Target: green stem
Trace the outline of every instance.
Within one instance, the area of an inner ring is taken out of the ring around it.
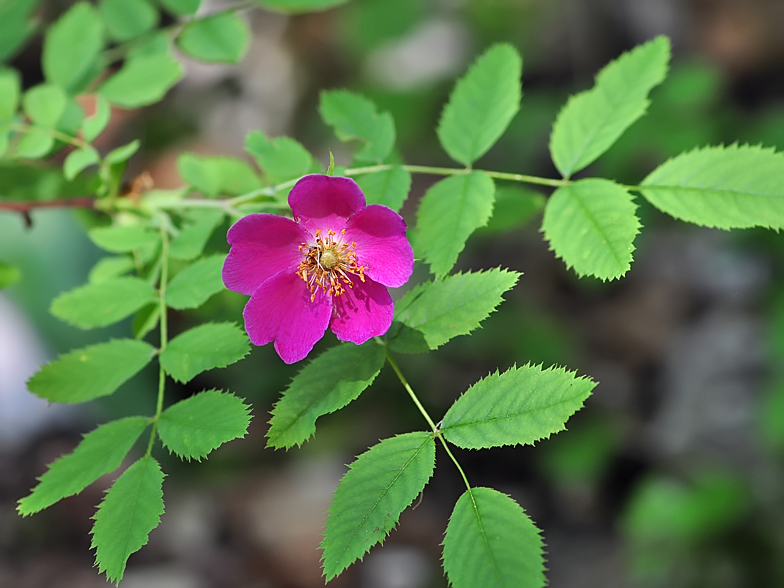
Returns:
[[[434,434],[441,442],[448,455],[457,468],[469,492],[472,490],[464,471],[451,451],[441,431],[431,418],[402,373],[400,369],[385,344],[380,338],[375,338],[379,343],[385,347],[386,358],[396,374],[401,383],[431,428]]]
[[[168,278],[168,253],[169,247],[167,230],[162,222],[160,229],[160,233],[162,242],[160,272],[159,302],[160,306],[160,345],[159,354],[163,352],[166,348],[168,340],[168,334],[166,296],[166,290]],[[162,365],[159,360],[159,382],[155,416],[153,418],[153,426],[145,457],[150,456],[156,436],[159,420],[162,413],[165,387],[166,375]]]
[[[427,422],[434,434],[438,435],[438,429],[436,425],[429,415],[400,370],[397,364],[385,346],[385,352],[387,360],[397,375],[399,379],[416,406]]]
[[[344,173],[348,176],[368,174],[391,169],[394,167],[399,167],[412,173],[419,173],[437,175],[448,175],[448,176],[469,174],[473,171],[480,171],[496,179],[543,185],[554,187],[561,187],[573,183],[569,180],[559,180],[544,178],[522,174],[517,174],[483,170],[474,170],[470,168],[453,168],[435,167],[415,165],[403,165],[397,166],[390,164],[382,164],[380,165],[346,169]]]
[[[471,492],[471,487],[465,473],[459,464],[457,460],[451,451],[448,444],[444,438],[442,433],[440,430],[437,434],[437,436],[441,442],[446,452],[458,470],[470,494]],[[472,495],[472,502],[473,500],[473,493]]]
[[[26,132],[30,130],[42,129],[48,132],[53,138],[69,144],[75,147],[80,148],[90,147],[90,144],[78,138],[73,137],[49,127],[30,124],[12,124],[8,126],[12,130],[20,132]]]

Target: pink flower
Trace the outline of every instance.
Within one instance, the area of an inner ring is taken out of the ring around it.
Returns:
[[[401,216],[383,205],[366,205],[365,197],[355,182],[349,178],[310,174],[297,182],[287,198],[295,220],[270,214],[250,214],[230,227],[227,238],[232,247],[223,267],[223,281],[228,289],[251,296],[244,310],[245,327],[252,343],[262,346],[274,340],[274,347],[285,363],[292,363],[304,359],[329,326],[339,340],[360,344],[375,336],[383,335],[390,328],[395,307],[386,287],[402,286],[411,275],[413,267],[413,251],[405,236],[406,226]]]

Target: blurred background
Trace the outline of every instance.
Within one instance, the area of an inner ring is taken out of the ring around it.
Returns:
[[[529,362],[564,365],[600,382],[584,408],[568,422],[568,430],[536,446],[456,453],[473,486],[489,485],[514,496],[544,532],[551,588],[694,587],[778,587],[784,585],[784,236],[760,230],[726,232],[702,229],[667,218],[638,198],[642,228],[631,272],[617,283],[576,278],[553,256],[539,231],[545,192],[533,197],[519,186],[500,183],[495,218],[470,239],[456,269],[508,267],[524,274],[505,302],[474,336],[459,338],[427,356],[399,356],[401,367],[436,420],[467,387],[491,371]],[[105,149],[140,137],[143,150],[133,158],[128,177],[148,170],[159,188],[178,186],[175,158],[181,151],[242,156],[246,132],[295,136],[326,166],[331,148],[339,165],[350,162],[348,147],[336,141],[317,113],[319,90],[346,87],[369,96],[395,117],[400,158],[410,164],[453,166],[439,147],[434,128],[455,79],[490,44],[505,40],[524,54],[523,106],[505,136],[475,167],[557,177],[546,148],[552,121],[569,94],[590,87],[596,71],[624,51],[661,33],[671,37],[674,57],[668,79],[652,93],[651,109],[587,172],[634,185],[666,158],[700,145],[740,142],[784,148],[784,1],[770,0],[353,0],[334,11],[288,17],[253,7],[243,12],[254,32],[249,54],[239,66],[206,65],[186,60],[187,76],[160,104],[138,111],[117,111],[99,146]],[[166,512],[146,547],[130,558],[123,588],[306,588],[324,586],[317,549],[332,491],[351,460],[382,438],[426,426],[397,381],[385,368],[373,386],[343,411],[320,418],[316,439],[289,452],[264,449],[269,408],[300,366],[285,366],[268,345],[228,368],[202,374],[187,386],[170,385],[169,402],[208,388],[228,389],[252,401],[255,417],[247,438],[227,444],[203,463],[182,463],[157,450],[165,473]],[[0,213],[0,258],[21,268],[22,280],[0,293],[0,588],[87,588],[108,586],[92,566],[90,519],[111,478],[32,517],[21,520],[14,507],[56,457],[73,449],[83,434],[105,419],[154,412],[155,373],[143,373],[110,398],[82,407],[49,406],[25,391],[25,382],[41,364],[73,348],[128,333],[130,325],[84,332],[59,322],[47,313],[51,298],[82,283],[101,253],[84,235],[83,218],[71,210],[35,210],[29,228],[18,214]],[[431,588],[447,586],[440,565],[440,541],[463,483],[442,452],[439,467],[417,505],[403,513],[397,531],[329,585],[335,588]],[[58,193],[62,176],[39,168],[27,174],[0,164],[0,197],[22,199]],[[197,311],[171,314],[172,335],[206,320],[240,321],[245,297],[223,291]],[[40,82],[40,36],[12,59],[28,87]],[[436,178],[417,174],[403,214],[413,227],[417,201]],[[42,22],[52,22],[71,3],[46,0],[36,10]],[[215,252],[226,251],[225,225],[207,246]],[[204,0],[200,12],[211,13],[229,4]],[[315,351],[335,344],[330,333]],[[419,267],[414,279],[426,279],[426,268]]]

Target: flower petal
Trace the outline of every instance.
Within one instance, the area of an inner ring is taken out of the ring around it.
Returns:
[[[343,294],[333,297],[333,312],[329,327],[340,340],[361,344],[372,337],[383,335],[391,325],[394,313],[394,304],[385,286],[366,278],[364,283],[352,276],[353,288],[347,288]]]
[[[260,285],[247,304],[244,310],[245,327],[252,343],[259,346],[274,341],[274,347],[285,363],[290,364],[305,358],[318,340],[322,338],[329,323],[332,312],[331,299],[320,290],[316,292],[315,300],[311,303],[311,295],[304,281],[294,272],[282,271]]]
[[[414,258],[412,247],[406,238],[406,225],[401,216],[386,206],[373,204],[362,209],[351,217],[346,226],[346,233],[343,240],[349,242],[353,241],[357,243],[356,251],[359,264],[366,266],[365,275],[387,287],[399,287],[409,279],[413,270]]]
[[[294,218],[311,233],[320,230],[325,233],[329,229],[339,232],[345,225],[347,219],[355,212],[365,207],[365,197],[355,182],[349,178],[312,174],[304,177],[296,183],[289,194],[288,199]]]
[[[308,235],[300,226],[291,219],[269,214],[259,213],[246,216],[235,223],[228,231],[227,240],[232,246],[229,254],[224,263],[222,274],[224,283],[228,289],[251,296],[261,284],[284,269],[296,267],[304,256],[298,249],[300,244],[308,240]]]

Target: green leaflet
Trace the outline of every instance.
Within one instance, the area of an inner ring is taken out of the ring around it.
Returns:
[[[110,325],[128,316],[156,298],[152,287],[147,281],[134,277],[119,277],[98,283],[87,284],[62,294],[52,301],[50,310],[53,315],[80,328],[88,329]]]
[[[170,12],[176,15],[186,15],[195,14],[200,6],[201,0],[158,0],[159,3]]]
[[[105,156],[105,162],[109,164],[118,164],[126,161],[136,153],[140,146],[140,141],[137,139],[127,144],[114,149]]]
[[[549,368],[543,371],[541,366],[526,365],[518,368],[514,367],[501,374],[497,372],[486,377],[470,387],[448,410],[442,422],[442,430],[446,439],[462,448],[479,449],[506,445],[529,444],[563,430],[567,419],[580,408],[596,384],[588,378],[578,377],[562,368]]]
[[[496,233],[504,232],[524,226],[544,209],[546,201],[543,195],[529,188],[514,186],[499,186],[496,190],[496,197],[492,216],[483,231]]]
[[[16,114],[19,103],[21,91],[21,81],[19,73],[13,69],[8,69],[0,66],[0,123],[11,121]]]
[[[104,424],[86,435],[73,452],[58,459],[50,465],[30,494],[19,501],[18,511],[23,517],[40,511],[64,498],[78,493],[100,477],[117,469],[138,438],[149,423],[149,419],[145,417],[129,417]]]
[[[80,172],[91,165],[98,163],[100,158],[98,153],[93,147],[89,146],[88,147],[77,149],[68,154],[63,165],[63,173],[66,179],[70,181],[74,179]]]
[[[200,306],[216,293],[221,291],[225,288],[221,276],[222,268],[226,255],[219,254],[201,258],[178,273],[168,286],[166,293],[166,301],[167,305],[178,310],[196,308]]]
[[[420,284],[408,292],[395,306],[395,320],[399,328],[392,327],[389,338],[390,349],[405,352],[424,352],[437,348],[456,336],[467,334],[478,327],[482,321],[490,315],[502,301],[503,293],[513,288],[520,276],[517,272],[498,269],[481,272],[451,275],[442,280]]]
[[[496,44],[476,60],[465,76],[458,81],[444,110],[437,129],[438,136],[442,146],[453,159],[468,166],[485,154],[501,136],[519,109],[521,97],[522,58],[513,46],[506,44]]]
[[[96,10],[88,2],[77,2],[48,29],[44,39],[42,59],[43,70],[47,80],[59,86],[71,95],[75,95],[84,90],[94,77],[100,73],[102,67],[103,35],[103,26]]]
[[[467,240],[474,230],[485,225],[492,214],[495,189],[493,180],[483,172],[475,171],[470,173],[449,177],[434,184],[423,197],[417,213],[417,231],[414,244],[416,254],[421,256],[430,264],[432,272],[439,278],[446,276],[454,265]]]
[[[88,231],[88,237],[99,247],[107,251],[115,253],[127,253],[139,248],[152,246],[158,242],[160,238],[158,233],[144,225],[138,225],[122,226],[118,225],[109,227],[98,227]]]
[[[160,318],[160,304],[155,302],[147,305],[138,311],[134,317],[132,323],[132,331],[135,339],[141,340],[151,331],[156,327]]]
[[[268,182],[274,185],[297,179],[313,171],[314,163],[312,156],[301,144],[292,138],[283,136],[270,139],[261,131],[253,131],[246,136],[246,150],[256,161],[258,165],[263,171]]]
[[[159,524],[161,515],[164,511],[162,492],[162,484],[164,475],[155,459],[148,456],[140,459],[128,468],[114,483],[105,496],[94,517],[91,547],[96,549],[96,563],[100,573],[105,572],[108,580],[118,584],[123,576],[128,557],[147,543],[149,532]]]
[[[336,136],[343,141],[358,139],[365,144],[355,155],[356,160],[370,162],[381,162],[390,154],[394,146],[396,137],[394,121],[388,112],[376,113],[376,104],[363,96],[344,90],[336,90],[321,92],[320,112],[324,121],[334,128]]]
[[[651,543],[663,542],[678,546],[706,539],[729,529],[738,522],[748,509],[750,501],[749,492],[744,483],[732,474],[716,471],[709,471],[699,474],[691,484],[662,477],[651,476],[640,483],[629,501],[622,525],[627,536],[645,548]]]
[[[212,197],[223,194],[228,195],[239,195],[256,190],[261,187],[261,183],[257,175],[248,163],[239,159],[225,156],[203,157],[185,151],[177,158],[177,168],[182,178],[197,190],[207,196]]]
[[[37,124],[48,128],[52,128],[56,127],[66,108],[68,98],[64,92],[59,86],[52,84],[42,84],[33,87],[26,92],[23,98],[23,108],[26,114]]]
[[[410,190],[412,180],[409,172],[402,168],[396,166],[389,169],[357,177],[356,181],[366,198],[367,204],[382,204],[399,213]]]
[[[106,128],[111,118],[111,105],[105,97],[99,94],[95,94],[95,112],[92,116],[85,118],[82,123],[82,129],[84,140],[88,142],[94,141]]]
[[[315,422],[318,417],[334,412],[348,404],[373,382],[383,366],[385,359],[384,348],[372,340],[360,346],[346,343],[331,348],[312,361],[297,374],[274,407],[267,436],[268,446],[287,449],[295,445],[300,445],[315,433]]]
[[[149,31],[157,25],[159,18],[158,10],[147,0],[100,0],[98,10],[109,33],[115,40],[126,41]]]
[[[566,178],[590,164],[605,152],[620,136],[625,130],[646,112],[649,103],[648,96],[651,89],[663,81],[666,75],[670,53],[670,44],[666,37],[660,36],[624,54],[609,64],[597,75],[595,86],[572,97],[560,112],[554,124],[550,142],[551,156],[559,172]]]
[[[435,442],[430,432],[414,432],[383,440],[358,457],[352,464],[336,489],[329,512],[321,548],[324,552],[322,559],[327,582],[339,574],[352,563],[363,556],[375,544],[383,541],[387,534],[395,527],[402,512],[422,491],[432,475],[435,464]]]
[[[169,407],[162,413],[159,423],[159,432],[163,445],[181,458],[199,460],[224,443],[237,438],[244,437],[250,422],[250,408],[239,398],[231,394],[213,390],[209,390],[196,394]]]
[[[243,358],[250,351],[247,335],[233,323],[208,323],[200,325],[182,333],[171,340],[160,355],[160,364],[173,379],[183,383],[187,382],[203,371],[218,367],[225,367]]]
[[[54,141],[49,130],[38,128],[34,128],[21,137],[16,146],[16,157],[27,159],[37,159],[46,156],[54,145]]]
[[[129,256],[108,256],[100,259],[89,272],[88,279],[90,283],[99,283],[125,274],[131,271],[135,266],[133,259]]]
[[[620,278],[629,270],[632,261],[633,243],[641,225],[635,213],[636,208],[631,195],[626,189],[609,180],[597,178],[589,178],[558,188],[546,203],[542,229],[556,255],[580,276],[591,275],[604,280]]]
[[[664,163],[642,181],[641,190],[644,197],[656,207],[676,218],[704,226],[726,229],[758,226],[777,229],[784,228],[784,154],[762,147],[735,144],[728,147],[708,147],[684,153]]]
[[[41,0],[4,0],[0,5],[0,61],[5,61],[14,55],[17,51],[35,31],[37,26],[33,18],[33,14]]]
[[[451,587],[456,588],[541,588],[545,586],[543,544],[539,531],[523,510],[513,499],[493,489],[480,487],[467,490],[458,500],[449,521],[443,544],[444,548],[443,561]]]
[[[207,241],[224,216],[223,212],[219,210],[210,209],[191,212],[180,232],[170,243],[169,253],[172,258],[183,260],[190,260],[200,256]]]
[[[143,55],[127,60],[121,69],[100,86],[98,91],[112,103],[122,108],[132,109],[158,102],[180,79],[184,73],[183,65],[167,52]]]
[[[178,46],[184,53],[196,59],[211,63],[239,63],[247,51],[250,41],[250,28],[244,19],[234,12],[226,11],[213,15],[192,20],[183,29],[177,39]]]
[[[256,0],[257,3],[264,7],[287,13],[313,12],[322,11],[345,3],[349,0]]]
[[[8,287],[19,281],[21,277],[21,272],[16,266],[0,261],[0,290]]]
[[[147,343],[128,339],[121,339],[98,344],[75,350],[61,356],[56,360],[42,367],[28,382],[28,389],[33,393],[52,402],[71,403],[80,403],[110,394],[146,366],[155,354],[155,349]]]

